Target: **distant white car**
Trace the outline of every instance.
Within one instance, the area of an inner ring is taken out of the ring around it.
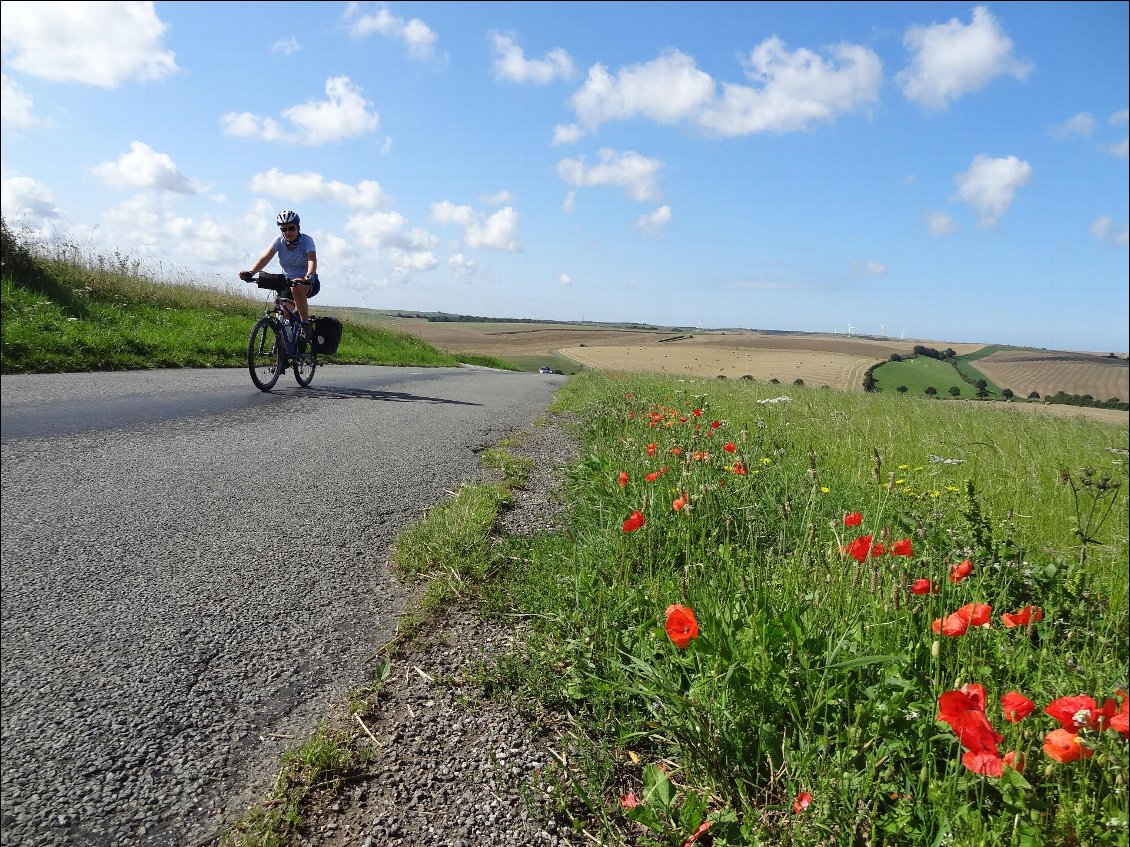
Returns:
[[[539,368],[539,374],[552,374],[553,370],[549,367],[543,366]]]

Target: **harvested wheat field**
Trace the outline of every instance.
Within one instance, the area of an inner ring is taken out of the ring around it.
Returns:
[[[1023,350],[1000,350],[984,358],[976,360],[973,365],[1001,388],[1010,388],[1017,396],[1026,397],[1035,390],[1045,397],[1061,391],[1072,394],[1088,394],[1098,400],[1117,398],[1123,401],[1130,399],[1130,361],[1124,358],[1114,358],[1087,353]]]
[[[434,322],[412,319],[399,319],[391,323],[391,328],[412,334],[445,351],[472,353],[502,357],[544,354],[566,347],[589,345],[649,344],[674,335],[671,331],[586,327],[568,327],[556,325],[474,322]]]
[[[764,383],[775,379],[784,384],[792,384],[799,379],[812,388],[824,386],[844,390],[861,390],[866,369],[895,353],[910,355],[913,342],[862,337],[746,332],[727,332],[682,337],[677,340],[659,341],[648,344],[595,344],[559,349],[561,354],[590,368],[663,373],[683,376],[740,378],[745,375]],[[964,345],[977,350],[982,345]]]

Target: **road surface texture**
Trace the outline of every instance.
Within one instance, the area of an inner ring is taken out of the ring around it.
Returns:
[[[52,845],[190,845],[209,842],[269,789],[282,750],[303,739],[359,685],[372,680],[372,653],[391,637],[408,592],[387,572],[387,549],[398,533],[469,479],[481,478],[476,453],[541,418],[563,378],[474,368],[424,369],[329,366],[318,371],[311,389],[300,389],[286,377],[270,395],[255,391],[245,370],[229,369],[3,377],[2,386],[2,847]],[[521,729],[484,710],[461,718],[445,700],[442,722],[428,729],[436,746],[455,738],[523,753],[523,768],[540,764]],[[418,836],[408,818],[386,824],[374,797],[374,812],[356,817],[357,843],[475,844],[557,842],[540,824],[493,842],[468,832]],[[423,733],[406,724],[386,740],[412,752],[421,773],[400,775],[409,809],[419,786],[434,784],[441,746],[418,748]],[[400,804],[395,784],[376,792]],[[513,802],[503,814],[525,815]],[[322,832],[340,828],[326,819]]]

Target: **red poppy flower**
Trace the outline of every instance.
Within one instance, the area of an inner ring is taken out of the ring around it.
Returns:
[[[862,523],[863,517],[862,513],[858,512],[853,512],[846,514],[843,518],[843,522],[844,526],[851,527],[859,526]]]
[[[660,476],[667,472],[668,468],[667,466],[663,466],[660,470],[650,473],[646,475],[646,480],[649,482],[653,482]]]
[[[949,724],[957,736],[960,744],[967,750],[975,753],[988,752],[998,755],[997,745],[1003,737],[993,729],[985,714],[985,688],[979,684],[965,685],[960,689],[943,693],[939,699],[939,713],[937,719]]]
[[[1001,697],[1001,706],[1006,722],[1017,723],[1035,710],[1035,704],[1018,691],[1011,691]]]
[[[1093,756],[1095,752],[1082,744],[1077,734],[1061,728],[1052,731],[1045,737],[1043,748],[1046,754],[1055,761],[1066,764]]]
[[[1100,711],[1094,698],[1084,695],[1058,698],[1050,703],[1045,707],[1044,712],[1058,721],[1063,729],[1072,733],[1077,732],[1081,727],[1102,728],[1104,713]]]
[[[700,417],[702,414],[702,410],[697,408],[692,411],[692,415],[695,417]]]
[[[732,453],[736,451],[736,446],[732,441],[726,443],[723,447],[724,450]]]
[[[919,578],[914,581],[910,589],[912,594],[920,595],[940,593],[940,589],[936,583],[924,578]]]
[[[710,423],[710,428],[713,430],[718,428],[722,426],[721,421],[715,420]]]
[[[1008,752],[1003,758],[1003,763],[1022,774],[1026,765],[1026,755],[1020,752]]]
[[[1121,702],[1118,712],[1110,718],[1109,724],[1110,728],[1114,730],[1125,738],[1130,738],[1130,715],[1128,715],[1128,701],[1126,692],[1119,689],[1116,693]]]
[[[682,495],[673,501],[672,505],[672,509],[676,511],[680,511],[687,505],[687,501]]]
[[[743,463],[739,461],[736,461],[731,468],[732,472],[738,475],[746,475],[746,469]]]
[[[810,806],[814,799],[813,795],[808,792],[800,792],[796,797],[792,807],[794,813],[800,814]]]
[[[681,847],[691,847],[698,841],[699,837],[711,827],[712,822],[708,820],[701,822],[694,832],[691,833],[684,841]]]
[[[622,808],[629,809],[636,808],[639,804],[638,799],[634,792],[630,792],[624,795],[621,795],[620,800],[620,804]]]
[[[625,487],[629,481],[629,476],[627,472],[621,471],[618,475],[617,479],[618,483],[621,488]]]
[[[910,538],[897,540],[890,548],[890,555],[899,556],[911,557],[913,554],[912,542]]]
[[[879,542],[875,542],[870,550],[870,554],[873,558],[881,556],[885,554],[886,550],[885,546]]]
[[[970,560],[966,559],[960,563],[952,566],[948,577],[952,584],[959,584],[972,573],[973,566]]]
[[[986,751],[968,751],[963,754],[961,761],[963,765],[975,773],[993,777],[1000,777],[1003,773],[1003,760],[996,752]]]
[[[670,450],[671,455],[679,456],[684,452],[682,448],[676,447]]]
[[[655,443],[649,443],[646,448],[647,454],[649,456],[654,456],[658,445]]]
[[[640,511],[636,510],[631,513],[629,518],[623,522],[622,531],[626,533],[638,530],[645,525],[646,519]]]
[[[871,550],[872,534],[855,538],[846,548],[847,553],[861,563],[865,561]]]
[[[1029,625],[1033,621],[1040,621],[1043,617],[1043,612],[1041,608],[1028,605],[1013,613],[1004,613],[1001,617],[1005,627],[1010,628]]]
[[[992,607],[987,604],[970,603],[963,606],[951,614],[942,619],[935,620],[932,624],[933,633],[949,636],[957,636],[964,635],[970,626],[984,626],[988,624],[991,618]]]
[[[679,604],[672,604],[666,608],[666,617],[665,630],[672,642],[680,649],[685,648],[691,640],[698,637],[699,629],[693,610],[689,607]]]

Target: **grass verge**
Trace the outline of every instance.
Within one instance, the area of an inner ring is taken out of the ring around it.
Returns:
[[[0,373],[9,374],[190,367],[245,367],[248,333],[265,306],[256,289],[240,284],[205,283],[182,272],[179,276],[117,255],[107,256],[66,243],[50,245],[20,239],[2,223],[2,275],[0,287]],[[311,302],[312,313],[336,315],[346,325],[338,352],[325,360],[331,363],[429,367],[455,366],[462,362],[513,370],[513,366],[492,357],[448,355],[412,335],[351,322],[342,312]]]

